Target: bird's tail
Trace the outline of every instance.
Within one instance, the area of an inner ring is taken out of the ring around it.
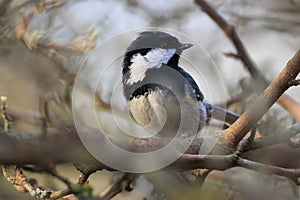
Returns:
[[[208,116],[209,117],[222,121],[225,121],[226,123],[233,124],[240,116],[237,114],[223,108],[209,104],[210,103],[203,102],[203,103],[207,110]]]

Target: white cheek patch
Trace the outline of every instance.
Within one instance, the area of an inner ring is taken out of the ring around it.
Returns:
[[[167,64],[171,57],[175,54],[176,50],[177,49],[166,49],[156,48],[158,49],[153,49],[150,51],[144,56],[140,54],[134,55],[131,60],[132,63],[130,67],[130,76],[128,80],[127,81],[128,84],[132,84],[141,81],[145,78],[146,71],[149,69],[154,68],[160,68],[162,64]]]
[[[131,60],[132,63],[129,68],[130,68],[130,76],[128,80],[127,81],[128,84],[132,84],[142,80],[144,79],[146,71],[147,71],[147,63],[145,59],[141,54],[136,54],[138,55],[133,56]]]

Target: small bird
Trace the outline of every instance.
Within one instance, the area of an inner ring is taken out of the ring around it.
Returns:
[[[128,104],[130,114],[134,120],[152,134],[162,137],[171,137],[178,134],[181,137],[190,137],[200,131],[211,115],[224,120],[225,116],[230,116],[228,121],[232,122],[236,120],[238,115],[203,102],[204,97],[195,81],[190,74],[178,65],[181,53],[185,50],[193,46],[192,44],[182,43],[175,37],[167,33],[158,31],[146,31],[139,34],[137,38],[129,45],[124,56],[123,63],[122,76],[123,92]]]

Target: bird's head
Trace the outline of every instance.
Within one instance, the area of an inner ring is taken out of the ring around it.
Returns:
[[[137,38],[130,44],[126,51],[123,62],[123,79],[125,75],[126,82],[130,84],[142,81],[145,76],[147,70],[156,68],[160,68],[162,64],[174,68],[178,68],[179,57],[183,50],[190,48],[193,44],[186,44],[182,43],[175,37],[167,33],[158,31],[146,31],[139,34]]]

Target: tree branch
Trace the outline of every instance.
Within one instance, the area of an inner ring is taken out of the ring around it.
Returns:
[[[259,91],[263,90],[269,83],[269,82],[260,71],[255,63],[248,53],[240,38],[236,32],[234,26],[230,24],[219,14],[204,0],[195,0],[195,3],[202,8],[203,11],[209,15],[214,22],[218,25],[235,47],[238,53],[230,53],[226,55],[233,56],[234,58],[238,58],[242,61],[249,72],[254,79],[254,83],[258,86]],[[278,99],[278,103],[294,117],[296,121],[300,121],[300,104],[298,103],[286,94],[284,94]],[[300,83],[294,83],[295,85]]]
[[[298,180],[300,176],[300,169],[290,169],[279,167],[268,165],[252,161],[242,158],[238,157],[236,161],[236,165],[239,166],[244,167],[249,169],[253,169],[258,171],[263,172],[274,174],[281,176],[283,176],[289,178],[294,181],[297,185],[299,185],[299,181]]]
[[[234,160],[233,160],[231,155],[199,155],[183,154],[178,160],[171,164],[168,168],[171,169],[180,171],[184,171],[196,169],[202,169],[202,168],[211,170],[215,169],[216,170],[224,170],[234,166]]]
[[[41,139],[41,133],[13,133],[5,134],[0,131],[0,164],[15,164],[20,165],[31,164],[35,164],[39,166],[43,166],[51,164],[70,162],[81,163],[79,164],[75,164],[76,169],[82,173],[79,183],[84,183],[89,175],[94,172],[101,169],[114,170],[109,167],[102,164],[95,160],[87,151],[78,137],[75,129],[56,129]],[[158,138],[150,138],[146,139],[135,139],[128,144],[127,149],[133,152],[145,152],[153,150],[165,145],[170,139]],[[297,133],[298,122],[288,130],[276,135],[278,138],[274,136],[267,137],[264,139],[256,139],[250,150],[253,149],[263,148],[276,143],[284,143]],[[187,143],[191,143],[185,154],[198,154],[202,146],[204,140],[214,140],[214,138],[198,138],[193,141],[186,139],[177,141],[178,147],[182,146],[186,146]],[[85,134],[89,134],[89,137],[101,136],[102,132],[97,132],[93,129],[86,129]],[[190,169],[189,165],[184,165],[182,169]],[[64,151],[60,151],[63,147]],[[178,165],[178,169],[182,168]]]
[[[277,77],[266,89],[248,109],[242,114],[238,120],[227,129],[223,131],[219,134],[218,143],[226,149],[231,151],[235,149],[238,144],[263,115],[276,101],[290,86],[289,83],[296,78],[300,71],[300,49],[287,64],[285,67]]]
[[[207,169],[224,170],[231,168],[235,166],[240,166],[245,168],[252,169],[259,171],[282,176],[292,179],[295,183],[299,185],[298,179],[300,176],[300,169],[291,169],[273,166],[260,163],[253,161],[248,160],[238,156],[232,155],[192,155],[184,154],[180,159],[175,162],[170,166],[171,170],[174,165],[176,170],[181,169],[185,170],[187,165],[190,170],[192,169],[203,168]]]
[[[238,35],[235,30],[234,26],[230,24],[220,15],[205,1],[203,0],[195,0],[195,3],[201,7],[203,11],[209,15],[214,22],[221,28],[228,38],[234,45],[238,53],[234,56],[237,57],[242,61],[249,72],[255,80],[263,84],[258,84],[264,86],[268,84],[268,82],[263,75],[258,69],[256,65],[250,57],[246,49]]]

